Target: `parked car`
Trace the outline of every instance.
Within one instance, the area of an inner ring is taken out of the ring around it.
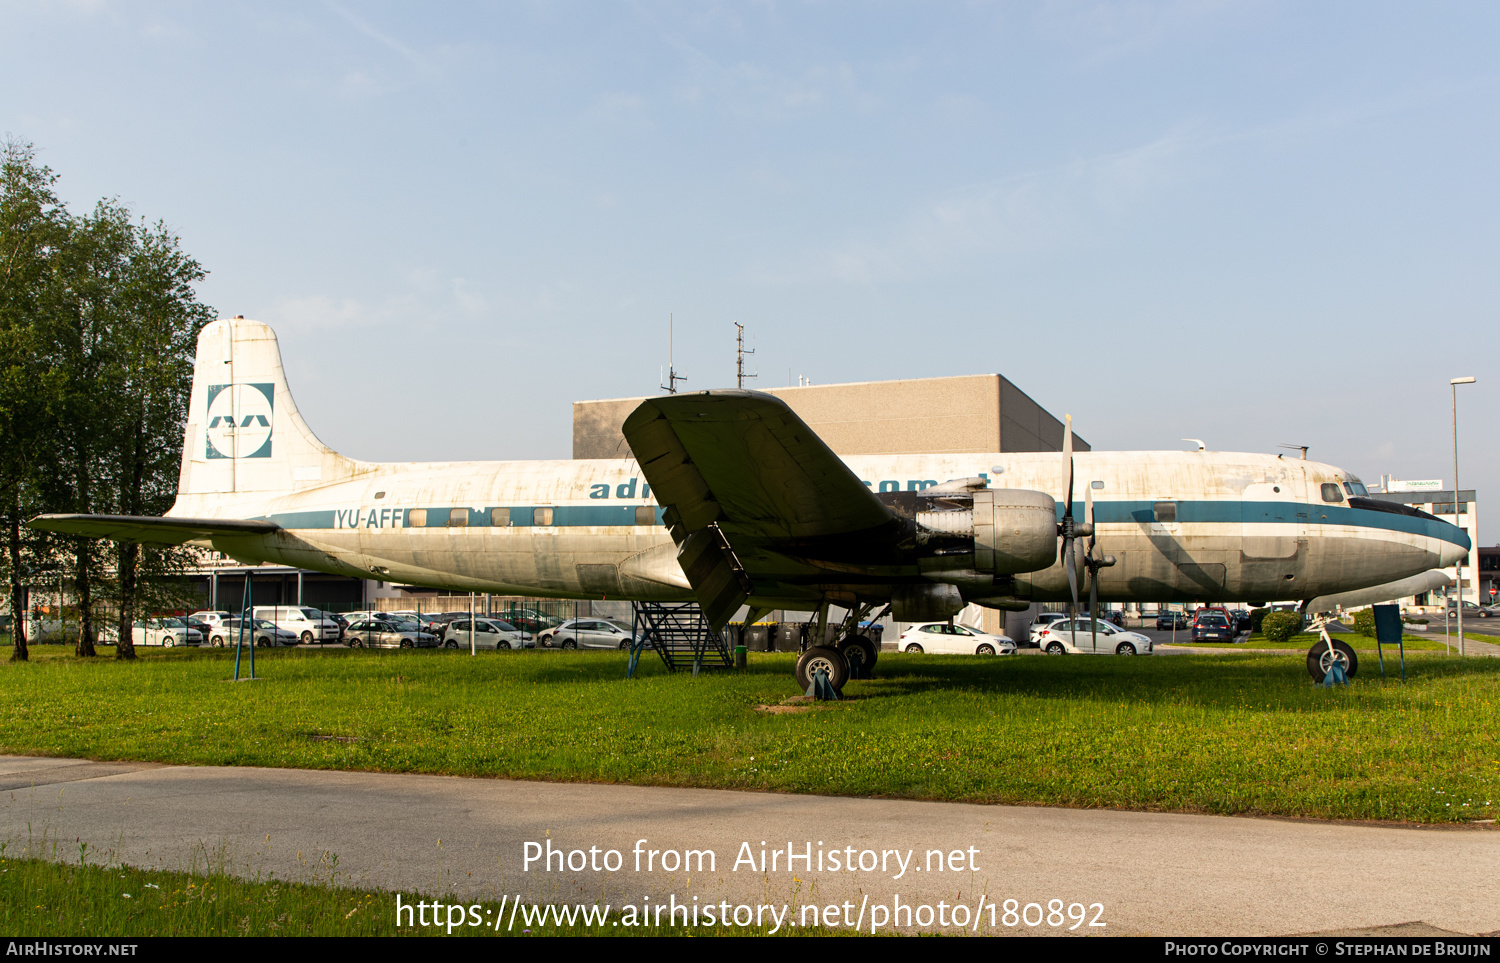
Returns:
[[[1056,622],[1067,618],[1066,613],[1042,613],[1034,618],[1029,628],[1026,648],[1038,648],[1041,633],[1050,625]]]
[[[1156,630],[1188,629],[1191,624],[1184,613],[1173,611],[1159,611],[1155,623]]]
[[[544,630],[536,636],[538,641],[543,646],[567,649],[572,648],[594,648],[625,649],[630,647],[633,637],[631,625],[607,618],[581,618],[568,620],[553,628]]]
[[[506,650],[527,648],[533,645],[530,635],[522,632],[503,620],[483,618],[475,618],[472,622],[473,646],[477,648]],[[467,648],[470,643],[470,619],[466,616],[448,623],[444,637],[444,645],[448,648]]]
[[[198,646],[203,641],[203,637],[196,629],[190,628],[181,618],[168,617],[140,620],[133,622],[132,637],[133,645],[170,647],[182,645]],[[106,626],[102,633],[108,641],[118,641],[118,629],[114,626]]]
[[[429,633],[421,632],[411,626],[381,619],[365,619],[351,624],[346,636],[347,644],[352,648],[370,648],[383,647],[404,648],[437,647],[437,637]]]
[[[490,617],[503,619],[522,631],[529,632],[539,639],[544,631],[560,626],[564,620],[529,607],[511,607],[499,612],[493,612]]]
[[[1194,620],[1191,638],[1192,642],[1206,642],[1210,641],[1233,642],[1236,636],[1235,630],[1229,620],[1215,611],[1198,614]]]
[[[945,622],[916,623],[901,635],[899,650],[909,653],[1011,655],[1016,651],[1016,643],[1007,636],[987,634],[975,627]]]
[[[253,618],[270,620],[279,627],[295,633],[303,645],[318,642],[334,642],[338,640],[340,631],[337,623],[325,617],[321,611],[313,607],[293,606],[257,606],[252,609]]]
[[[1488,618],[1496,616],[1495,609],[1476,605],[1476,604],[1465,600],[1462,607],[1463,615],[1470,618]],[[1457,608],[1455,599],[1449,599],[1447,603],[1448,614],[1451,618],[1456,615]]]
[[[264,647],[279,645],[284,646],[296,646],[300,640],[296,632],[280,628],[269,620],[252,618],[243,622],[244,626],[243,638],[245,642]],[[214,646],[235,646],[240,642],[242,620],[238,618],[231,618],[223,621],[210,635],[210,644]]]
[[[1095,623],[1086,617],[1072,620],[1065,619],[1055,622],[1043,631],[1040,638],[1041,646],[1048,654],[1085,653],[1131,655],[1152,652],[1152,642],[1146,635],[1130,632],[1102,619]]]

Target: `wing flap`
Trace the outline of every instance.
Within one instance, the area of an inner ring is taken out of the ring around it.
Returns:
[[[623,431],[659,501],[673,510],[684,531],[674,534],[679,544],[693,532],[717,522],[732,545],[739,534],[768,538],[808,538],[867,530],[889,523],[890,512],[827,446],[782,400],[755,391],[724,391],[648,399],[624,422]]]
[[[120,540],[175,545],[191,540],[218,537],[242,537],[268,534],[279,530],[279,525],[266,521],[229,519],[173,518],[165,517],[68,514],[45,514],[28,521],[29,527],[43,531]]]

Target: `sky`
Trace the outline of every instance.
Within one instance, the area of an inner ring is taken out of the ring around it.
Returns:
[[[165,223],[209,273],[198,293],[221,314],[262,319],[277,331],[296,403],[322,441],[352,457],[380,461],[570,457],[572,401],[656,394],[670,353],[687,391],[734,385],[735,321],[745,324],[760,387],[1000,372],[1101,449],[1183,449],[1189,436],[1216,450],[1272,452],[1289,443],[1365,478],[1454,479],[1451,377],[1476,376],[1458,391],[1461,485],[1479,489],[1480,545],[1500,540],[1500,457],[1493,442],[1500,251],[1500,6],[1476,2],[766,3],[0,3],[0,133],[33,144],[76,213],[115,197],[147,221]]]

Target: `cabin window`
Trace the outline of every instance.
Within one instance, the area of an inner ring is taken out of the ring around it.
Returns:
[[[1155,521],[1159,523],[1175,523],[1177,519],[1177,503],[1173,501],[1158,501],[1153,504],[1153,516]]]
[[[496,508],[491,510],[490,515],[490,523],[492,527],[509,527],[511,524],[510,511],[508,508]]]
[[[533,511],[533,525],[538,526],[551,526],[553,523],[553,508],[535,508]]]
[[[1105,483],[1101,480],[1095,480],[1091,482],[1091,488],[1094,490],[1101,490],[1105,488]]]
[[[413,528],[418,528],[425,527],[427,523],[427,511],[424,509],[415,509],[407,511],[406,527]]]
[[[379,491],[374,494],[374,499],[383,499],[387,493],[383,491]]]
[[[469,523],[469,513],[467,508],[454,508],[450,510],[448,521],[448,527],[467,527]]]
[[[1321,486],[1321,493],[1323,501],[1329,503],[1342,503],[1344,498],[1339,485],[1334,483],[1323,483]]]
[[[650,506],[638,506],[635,510],[635,525],[652,525],[656,524],[656,511],[654,507]]]

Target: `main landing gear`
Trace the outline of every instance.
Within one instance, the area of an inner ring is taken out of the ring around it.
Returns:
[[[875,604],[863,604],[850,608],[832,644],[820,644],[826,633],[828,606],[826,601],[819,606],[816,620],[809,625],[803,644],[816,639],[820,643],[806,647],[797,663],[796,676],[799,687],[811,694],[815,694],[815,683],[819,672],[824,673],[833,690],[840,690],[849,679],[871,678],[880,651],[871,639],[859,632],[859,627],[874,608]]]

